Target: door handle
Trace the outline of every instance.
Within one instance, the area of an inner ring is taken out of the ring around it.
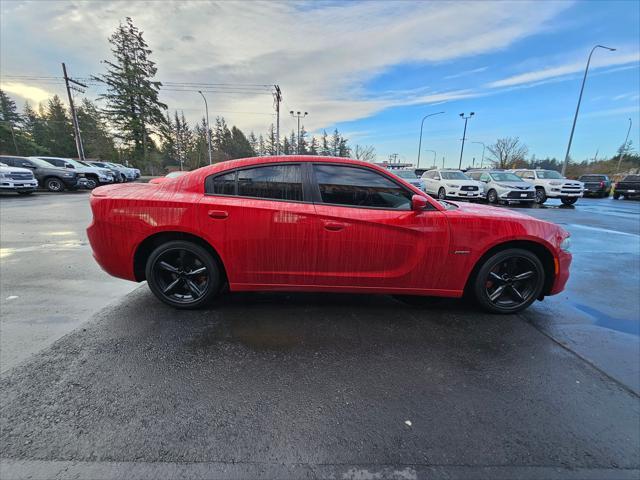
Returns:
[[[327,222],[323,225],[325,229],[331,231],[339,231],[345,228],[347,224],[336,222]]]
[[[208,216],[214,219],[226,219],[228,216],[228,212],[221,210],[209,210],[208,212]]]

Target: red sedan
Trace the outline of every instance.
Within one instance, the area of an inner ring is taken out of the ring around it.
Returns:
[[[500,313],[519,312],[536,300],[562,291],[570,273],[569,234],[559,226],[508,210],[469,204],[437,201],[387,170],[368,163],[340,158],[301,156],[247,158],[216,164],[158,184],[126,184],[105,186],[92,190],[91,201],[94,219],[87,231],[96,261],[111,275],[138,282],[146,280],[153,293],[162,301],[177,308],[197,308],[207,303],[227,286],[232,291],[315,291],[388,294],[411,296],[459,297],[468,292],[487,310]]]

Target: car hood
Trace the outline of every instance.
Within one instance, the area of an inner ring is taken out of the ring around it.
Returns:
[[[479,184],[477,181],[473,180],[448,180],[444,179],[440,182],[447,184],[462,186],[478,186]]]
[[[499,182],[497,181],[493,183],[502,185],[508,188],[519,190],[530,190],[534,188],[532,185],[526,182]]]
[[[0,166],[0,172],[5,173],[15,172],[18,173],[33,173],[30,169],[18,167],[2,166]]]
[[[516,219],[537,222],[541,222],[543,221],[511,209],[501,208],[478,204],[462,202],[447,202],[458,206],[454,209],[445,211],[446,214],[460,215],[461,214],[487,218],[491,218]]]

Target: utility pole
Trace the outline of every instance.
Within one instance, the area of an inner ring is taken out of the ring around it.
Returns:
[[[71,112],[73,128],[74,128],[74,136],[79,160],[84,161],[85,159],[82,141],[79,126],[72,95],[70,90],[75,90],[81,93],[85,91],[69,84],[71,83],[87,89],[87,86],[68,77],[65,63],[62,64],[63,73]]]
[[[630,117],[629,119],[629,126],[625,141],[621,149],[620,153],[616,172],[618,173],[620,172],[620,168],[623,155],[624,154],[626,153],[628,139],[632,124],[632,121]]]
[[[442,160],[442,167],[444,170],[445,166],[445,158],[443,155]]]
[[[467,122],[470,117],[474,116],[474,112],[470,112],[470,114],[471,115],[465,116],[464,112],[458,115],[465,120],[463,135],[461,148],[459,164],[459,169],[461,169],[461,165],[463,156],[464,145],[466,137]]]
[[[308,114],[308,112],[304,112],[302,115],[302,112],[298,111],[294,113],[294,111],[289,111],[292,116],[292,117],[297,118],[297,147],[296,152],[299,156],[300,152],[300,118],[305,118]]]
[[[209,165],[212,165],[212,153],[211,132],[209,123],[209,119],[208,106],[206,98],[202,92],[202,91],[198,90],[203,99],[205,104],[206,118],[207,137],[208,145],[208,151]]]
[[[398,162],[397,161],[399,155],[398,153],[394,153],[389,156],[390,163],[394,164]]]
[[[570,150],[574,133],[578,115],[582,97],[590,64],[591,58],[595,50],[599,48],[605,49],[609,51],[614,51],[617,49],[599,45],[594,46],[589,55],[580,91],[577,105],[574,117],[571,131],[566,153],[561,173],[564,177],[565,175],[569,160]]]
[[[280,104],[282,100],[282,96],[281,91],[279,85],[274,85],[274,91],[273,93],[276,112],[276,154],[279,155],[280,153]]]

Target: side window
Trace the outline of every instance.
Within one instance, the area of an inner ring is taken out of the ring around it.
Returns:
[[[226,195],[235,195],[235,191],[236,171],[230,173],[216,176],[211,178],[211,180],[207,186],[207,193],[219,194]]]
[[[535,178],[535,176],[533,172],[523,172],[522,178],[534,180]]]
[[[376,172],[361,168],[333,165],[314,165],[314,172],[323,203],[351,206],[385,208],[410,210],[412,194],[388,178]]]
[[[489,182],[490,180],[490,176],[486,173],[482,173],[480,177],[480,181],[485,182]]]
[[[240,170],[237,173],[237,195],[241,196],[282,200],[303,201],[302,176],[300,165],[275,165],[273,166],[262,166],[255,168]]]

